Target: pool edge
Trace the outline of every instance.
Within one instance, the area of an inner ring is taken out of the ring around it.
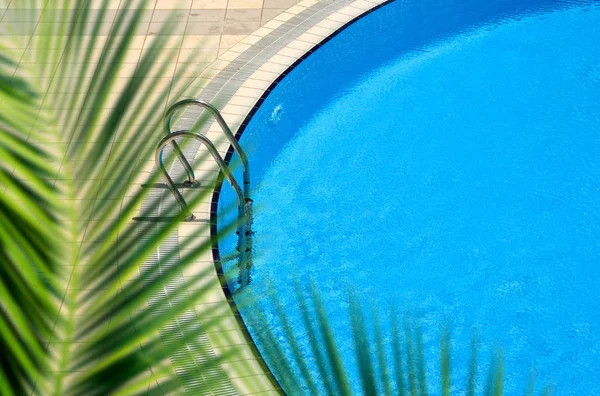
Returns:
[[[262,369],[272,382],[284,394],[283,389],[260,353],[241,315],[235,313],[239,312],[233,298],[231,290],[225,280],[221,264],[220,252],[217,237],[217,220],[218,206],[224,174],[219,173],[216,186],[213,192],[210,204],[210,233],[212,241],[212,252],[215,268],[224,293],[241,331],[248,345],[257,359]],[[239,141],[247,126],[266,99],[277,85],[302,62],[340,33],[356,22],[384,6],[394,2],[396,0],[369,1],[360,0],[349,4],[351,6],[369,4],[370,6],[347,21],[339,21],[341,25],[305,51],[281,72],[277,76],[268,86],[250,109],[235,132],[235,138]],[[234,153],[233,146],[228,147],[225,157],[225,161],[228,166]],[[333,20],[328,18],[336,15],[349,16],[338,11],[331,14],[326,20]],[[278,51],[276,56],[291,45],[289,44]],[[316,23],[313,27],[320,24]]]

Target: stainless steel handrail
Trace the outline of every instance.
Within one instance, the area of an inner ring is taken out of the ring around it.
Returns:
[[[225,162],[212,142],[205,136],[193,133],[188,130],[184,130],[171,133],[160,141],[155,153],[155,161],[158,168],[161,172],[166,183],[185,215],[185,220],[188,222],[196,218],[191,212],[184,198],[175,185],[163,164],[162,154],[165,146],[177,138],[184,137],[194,138],[204,144],[229,182],[236,194],[238,207],[238,241],[239,263],[240,272],[238,282],[243,286],[250,283],[251,253],[250,238],[252,234],[250,220],[252,200],[246,198],[235,178]]]
[[[202,142],[206,147],[217,163],[220,169],[226,177],[233,188],[237,197],[239,210],[245,215],[245,206],[246,200],[242,191],[239,185],[223,159],[214,145],[207,137],[202,135],[193,133],[187,130],[171,133],[160,141],[155,153],[155,161],[157,166],[160,170],[167,185],[175,197],[183,212],[187,215],[186,220],[193,220],[193,215],[190,211],[188,206],[180,192],[175,186],[175,184],[165,168],[162,159],[162,154],[164,147],[175,139],[181,137],[186,137],[193,138]]]
[[[238,154],[242,162],[243,180],[243,188],[245,200],[251,199],[249,195],[250,181],[249,166],[247,156],[243,150],[219,111],[219,110],[209,103],[198,99],[185,99],[176,103],[168,109],[165,118],[165,128],[167,135],[171,135],[171,122],[176,110],[184,106],[195,105],[207,110],[214,116],[228,140]],[[175,142],[172,143],[174,151],[185,168],[188,178],[188,183],[194,183],[195,177],[192,168]]]

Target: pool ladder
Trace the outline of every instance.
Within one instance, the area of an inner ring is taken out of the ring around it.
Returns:
[[[239,253],[238,266],[239,270],[238,283],[242,286],[248,285],[250,281],[250,272],[252,265],[252,229],[252,201],[249,196],[250,180],[248,161],[247,157],[219,111],[210,103],[195,99],[184,99],[170,107],[165,116],[165,129],[167,136],[160,141],[155,153],[155,163],[167,185],[174,196],[185,216],[185,221],[191,221],[196,218],[191,212],[183,196],[170,176],[164,165],[162,156],[164,148],[169,144],[173,147],[173,151],[187,173],[187,180],[183,183],[183,187],[194,187],[199,185],[192,168],[174,139],[183,137],[192,138],[197,140],[204,144],[233,189],[237,197],[238,215],[238,225],[237,229],[238,241],[237,249]],[[209,138],[204,135],[186,130],[171,132],[171,126],[172,118],[178,109],[192,105],[201,107],[212,114],[230,143],[241,159],[243,175],[243,190],[215,146]]]

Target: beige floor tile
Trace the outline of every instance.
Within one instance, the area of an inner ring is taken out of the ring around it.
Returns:
[[[228,0],[194,0],[192,5],[192,9],[226,9],[227,7]]]
[[[285,11],[287,9],[283,8],[275,8],[271,9],[265,8],[262,10],[261,25],[263,25],[267,23],[274,18]]]
[[[298,14],[306,9],[306,7],[301,5],[300,4],[300,3],[290,8],[286,11],[294,14]]]
[[[177,65],[177,71],[180,77],[197,77],[209,66],[211,62],[192,62],[188,64],[181,62]]]
[[[303,0],[298,3],[298,4],[304,7],[310,7],[322,0]]]
[[[245,52],[247,50],[251,47],[250,45],[243,43],[238,43],[232,47],[231,50],[231,51],[239,53]]]
[[[242,42],[246,44],[253,45],[257,43],[263,37],[258,36],[254,34],[252,34],[247,36],[240,42]]]
[[[246,36],[247,35],[222,35],[220,41],[219,48],[224,49],[228,49],[232,47],[239,42],[243,40]]]
[[[183,41],[182,48],[191,49],[199,48],[206,49],[219,49],[220,38],[219,36],[211,35],[186,35]]]
[[[246,35],[251,33],[256,30],[260,27],[260,20],[254,21],[232,22],[225,22],[223,29],[223,34],[228,35]]]
[[[256,21],[260,21],[262,12],[261,9],[233,9],[229,8],[224,19],[228,22],[235,22]]]
[[[217,59],[218,51],[215,47],[214,49],[199,50],[195,49],[181,49],[179,56],[179,62],[184,62],[188,63],[193,62],[200,62],[204,63],[207,62],[211,62]]]
[[[273,9],[277,8],[282,9],[287,9],[299,3],[299,0],[264,0],[264,5],[262,6],[266,9]]]
[[[216,22],[195,22],[187,25],[185,32],[186,35],[219,35],[223,33],[223,22]]]
[[[206,10],[192,10],[189,14],[189,22],[217,22],[225,20],[225,15],[226,9],[208,9]]]
[[[184,35],[172,35],[162,42],[160,48],[180,48]],[[143,44],[143,48],[146,49],[151,48],[155,43],[158,38],[157,36],[152,36],[148,35]]]
[[[274,30],[263,26],[251,34],[254,36],[256,36],[262,38],[269,34]]]
[[[285,22],[274,19],[264,24],[265,29],[266,28],[269,28],[274,30],[284,24],[284,23]]]
[[[155,7],[157,9],[190,9],[192,5],[193,0],[157,0]]]
[[[189,14],[189,10],[171,10],[157,9],[153,11],[151,21],[154,22],[159,22],[172,21],[185,22],[188,18]]]
[[[262,8],[263,6],[263,0],[229,0],[228,5],[228,9],[235,8]]]
[[[148,34],[151,35],[161,35],[168,34],[169,36],[174,35],[183,35],[187,24],[180,22],[152,22],[149,27]]]

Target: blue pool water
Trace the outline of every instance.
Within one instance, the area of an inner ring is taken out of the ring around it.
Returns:
[[[422,322],[432,388],[437,389],[439,327],[449,319],[453,334],[455,395],[464,393],[469,344],[473,328],[478,328],[483,360],[498,346],[503,347],[506,366],[506,394],[524,394],[531,368],[535,368],[539,385],[555,383],[557,395],[600,395],[600,135],[600,3],[596,1],[395,1],[349,27],[294,69],[267,98],[246,129],[240,142],[249,149],[255,187],[255,259],[252,285],[242,293],[259,296],[266,292],[268,277],[288,311],[301,343],[307,342],[290,280],[314,278],[322,293],[339,344],[351,366],[355,359],[350,339],[345,287],[354,288],[386,319],[390,304],[409,309]],[[272,313],[270,306],[247,307],[241,312],[252,333],[252,309]],[[235,199],[226,186],[220,202],[221,208]],[[235,245],[232,237],[220,245],[223,256]],[[280,334],[277,320],[273,319],[274,333]],[[350,380],[359,388],[354,370]]]

